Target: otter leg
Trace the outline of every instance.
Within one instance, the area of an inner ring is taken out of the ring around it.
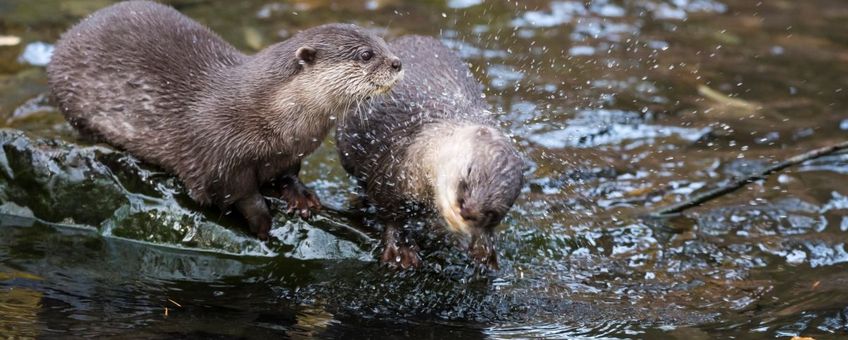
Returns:
[[[416,268],[420,266],[421,260],[418,251],[418,247],[412,239],[403,238],[400,226],[395,222],[386,224],[382,235],[383,237],[384,249],[381,256],[381,262],[393,267],[400,267],[401,269]]]
[[[279,177],[275,181],[282,200],[286,201],[288,209],[287,213],[292,214],[297,213],[302,219],[308,219],[313,212],[319,211],[321,207],[321,203],[316,194],[303,184],[295,172],[294,174],[286,174]]]
[[[271,228],[272,217],[264,198],[257,190],[256,192],[238,200],[234,203],[237,209],[247,220],[250,227],[251,231],[257,235],[260,240],[267,240],[269,237],[269,232]]]

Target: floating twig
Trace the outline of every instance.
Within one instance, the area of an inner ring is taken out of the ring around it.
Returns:
[[[170,299],[166,299],[170,302],[178,307],[182,308],[182,306],[180,304],[173,300],[169,298]]]
[[[653,217],[661,217],[676,214],[693,207],[698,206],[706,202],[734,191],[756,180],[762,179],[771,174],[791,166],[797,165],[809,160],[830,154],[844,149],[848,149],[848,140],[837,144],[815,149],[792,157],[744,177],[737,177],[730,183],[697,195],[685,201],[660,208],[650,214]]]

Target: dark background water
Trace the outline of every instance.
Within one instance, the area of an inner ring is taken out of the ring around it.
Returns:
[[[0,1],[0,6],[0,124],[35,138],[60,139],[73,145],[39,142],[4,131],[3,177],[0,187],[0,336],[226,336],[256,338],[272,336],[382,337],[387,336],[497,338],[554,337],[670,338],[765,338],[804,335],[819,339],[848,337],[848,154],[830,155],[780,173],[668,221],[645,220],[643,214],[803,151],[848,139],[848,2],[832,0],[794,1],[703,0],[493,1],[458,0],[440,1],[172,1],[179,10],[203,23],[246,52],[256,51],[303,28],[327,22],[354,22],[390,38],[405,34],[435,35],[463,56],[486,87],[486,97],[531,163],[528,186],[502,227],[499,244],[502,269],[495,277],[473,277],[449,245],[425,254],[430,265],[417,272],[391,272],[375,263],[377,243],[358,220],[330,212],[309,223],[277,216],[274,243],[266,246],[254,240],[231,218],[193,206],[173,179],[106,148],[83,146],[46,98],[46,81],[41,60],[60,34],[80,18],[112,1]],[[330,206],[345,207],[356,189],[338,165],[333,145],[328,142],[305,165],[303,177]],[[47,174],[33,171],[39,164],[50,164]]]

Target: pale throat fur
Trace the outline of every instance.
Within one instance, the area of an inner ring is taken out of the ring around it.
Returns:
[[[304,65],[304,69],[297,76],[292,78],[287,86],[282,86],[272,95],[270,107],[274,113],[269,119],[268,126],[274,135],[272,139],[288,143],[279,143],[273,149],[277,152],[285,152],[302,159],[301,154],[309,154],[319,146],[335,123],[343,120],[352,107],[357,107],[372,96],[385,94],[403,75],[403,71],[390,76],[388,80],[381,79],[381,85],[375,85],[374,76],[355,62],[347,62],[332,64],[320,62],[314,65]],[[293,150],[280,150],[287,145],[293,146]],[[306,140],[301,136],[312,136]],[[299,127],[295,131],[292,127]]]

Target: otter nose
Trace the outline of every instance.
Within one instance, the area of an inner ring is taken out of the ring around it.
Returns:
[[[392,68],[396,71],[400,71],[402,68],[402,64],[399,58],[395,57],[393,57],[390,64]]]
[[[467,206],[463,206],[460,210],[460,215],[464,220],[473,222],[479,220],[481,216],[480,217],[480,212],[476,209]]]

